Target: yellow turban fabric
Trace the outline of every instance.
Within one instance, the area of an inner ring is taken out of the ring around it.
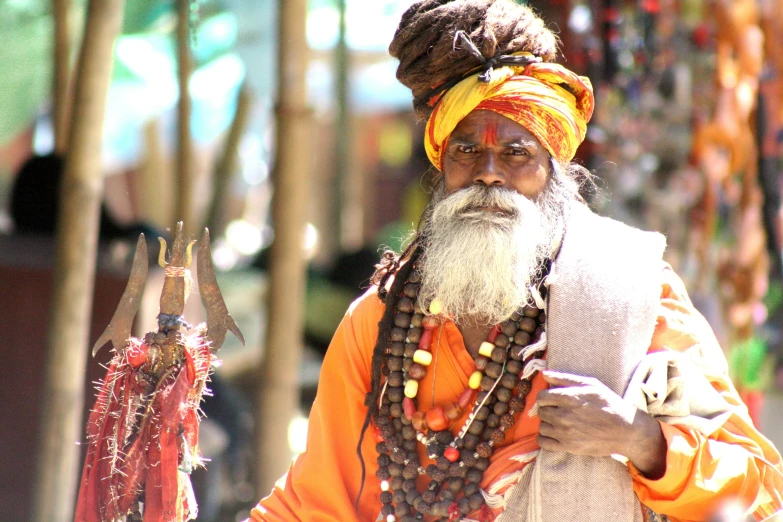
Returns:
[[[557,161],[567,163],[573,158],[580,143],[584,140],[587,123],[591,118],[594,107],[594,98],[591,84],[588,78],[577,75],[559,64],[547,63],[532,63],[525,66],[505,66],[492,69],[488,83],[480,81],[478,73],[468,77],[445,92],[435,106],[426,125],[425,136],[425,148],[430,161],[439,170],[443,170],[443,154],[448,138],[461,120],[474,110],[489,110],[502,115],[520,124],[533,134]]]

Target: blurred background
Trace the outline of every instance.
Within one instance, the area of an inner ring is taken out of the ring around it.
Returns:
[[[428,163],[422,145],[423,124],[414,120],[408,91],[394,79],[396,64],[386,51],[407,0],[100,0],[122,23],[101,42],[86,37],[110,26],[87,0],[0,0],[0,332],[3,367],[0,397],[0,521],[32,520],[42,474],[61,466],[44,448],[42,438],[56,438],[81,467],[85,416],[95,399],[91,384],[102,377],[109,349],[87,361],[87,352],[111,319],[126,283],[138,233],[146,233],[152,266],[134,331],[137,336],[154,329],[163,271],[156,266],[158,236],[170,238],[175,221],[183,218],[193,238],[204,225],[211,228],[213,261],[228,308],[245,335],[245,346],[230,336],[218,355],[222,361],[203,406],[202,450],[209,463],[192,475],[203,521],[240,521],[285,470],[292,455],[304,450],[308,411],[316,390],[320,363],[333,332],[351,301],[366,289],[381,246],[398,250],[426,204]],[[734,380],[762,432],[783,448],[783,277],[781,267],[781,177],[783,173],[783,0],[559,0],[529,2],[562,38],[563,63],[593,81],[597,109],[576,159],[599,176],[599,192],[586,195],[594,209],[637,227],[661,230],[668,238],[667,260],[685,281],[694,302],[711,323],[725,351]],[[64,182],[90,187],[95,197],[80,208],[96,219],[71,216],[58,199]],[[72,383],[66,401],[51,405],[60,388],[48,367],[68,365]],[[71,463],[61,470],[64,505],[73,502],[78,472]],[[68,407],[77,435],[53,428],[50,419]],[[84,329],[84,341],[59,345],[62,324]],[[80,252],[91,269],[74,272],[64,251]],[[64,273],[82,281],[83,297],[68,297]],[[195,298],[184,312],[191,325],[206,318]],[[104,71],[87,66],[105,46]],[[84,303],[85,317],[68,315],[70,302]],[[66,248],[67,238],[96,237],[94,249],[88,240]],[[91,74],[108,89],[91,94]],[[93,110],[100,106],[90,123],[76,115]]]

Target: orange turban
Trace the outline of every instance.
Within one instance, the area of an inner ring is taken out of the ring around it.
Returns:
[[[593,114],[594,98],[591,84],[588,78],[577,75],[559,64],[547,63],[532,63],[525,66],[508,65],[492,69],[487,83],[479,80],[479,72],[464,79],[445,92],[437,103],[427,122],[425,133],[425,148],[430,161],[439,170],[443,169],[443,154],[448,138],[461,120],[474,110],[489,110],[502,115],[520,124],[533,134],[557,161],[567,163],[573,158],[579,145],[585,137],[587,123]]]

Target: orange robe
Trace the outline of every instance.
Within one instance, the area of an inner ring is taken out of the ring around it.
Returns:
[[[310,416],[306,451],[297,458],[269,495],[254,508],[251,514],[253,520],[267,522],[290,521],[375,522],[380,512],[380,482],[375,476],[378,466],[372,427],[366,433],[362,446],[367,475],[357,514],[354,504],[360,487],[361,469],[356,449],[366,410],[362,403],[370,385],[371,357],[384,307],[373,288],[351,305],[337,331],[324,359],[318,391]],[[751,424],[746,410],[727,376],[713,382],[714,387],[737,409],[725,425],[709,438],[687,429],[661,424],[668,446],[666,474],[658,480],[648,480],[629,464],[635,491],[641,502],[657,512],[667,514],[672,522],[704,521],[725,501],[736,499],[745,507],[752,507],[758,520],[783,508],[783,467],[779,453]],[[663,270],[661,305],[650,351],[673,350],[684,352],[695,350],[725,368],[725,359],[707,321],[694,309],[679,277],[668,267]],[[433,362],[419,387],[419,408],[425,411],[438,404],[455,401],[466,387],[475,365],[455,324],[447,321],[434,335]],[[527,465],[511,458],[537,450],[538,418],[527,416],[537,393],[547,386],[541,375],[537,373],[524,410],[502,444],[497,446],[480,485],[485,490],[501,477]],[[419,444],[422,467],[432,463]],[[456,434],[467,416],[467,411],[451,430]],[[419,490],[425,489],[429,477],[419,477]]]

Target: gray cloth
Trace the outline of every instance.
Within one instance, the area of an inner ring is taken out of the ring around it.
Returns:
[[[623,395],[634,371],[648,350],[654,329],[660,304],[662,259],[666,239],[659,234],[639,231],[618,222],[595,215],[581,204],[571,209],[562,246],[550,273],[547,332],[548,338],[547,360],[549,369],[596,378],[618,394]],[[542,450],[528,472],[508,497],[503,520],[524,520],[528,522],[560,522],[578,517],[581,522],[637,522],[642,520],[641,507],[633,492],[631,477],[623,464],[609,457],[587,457]]]

